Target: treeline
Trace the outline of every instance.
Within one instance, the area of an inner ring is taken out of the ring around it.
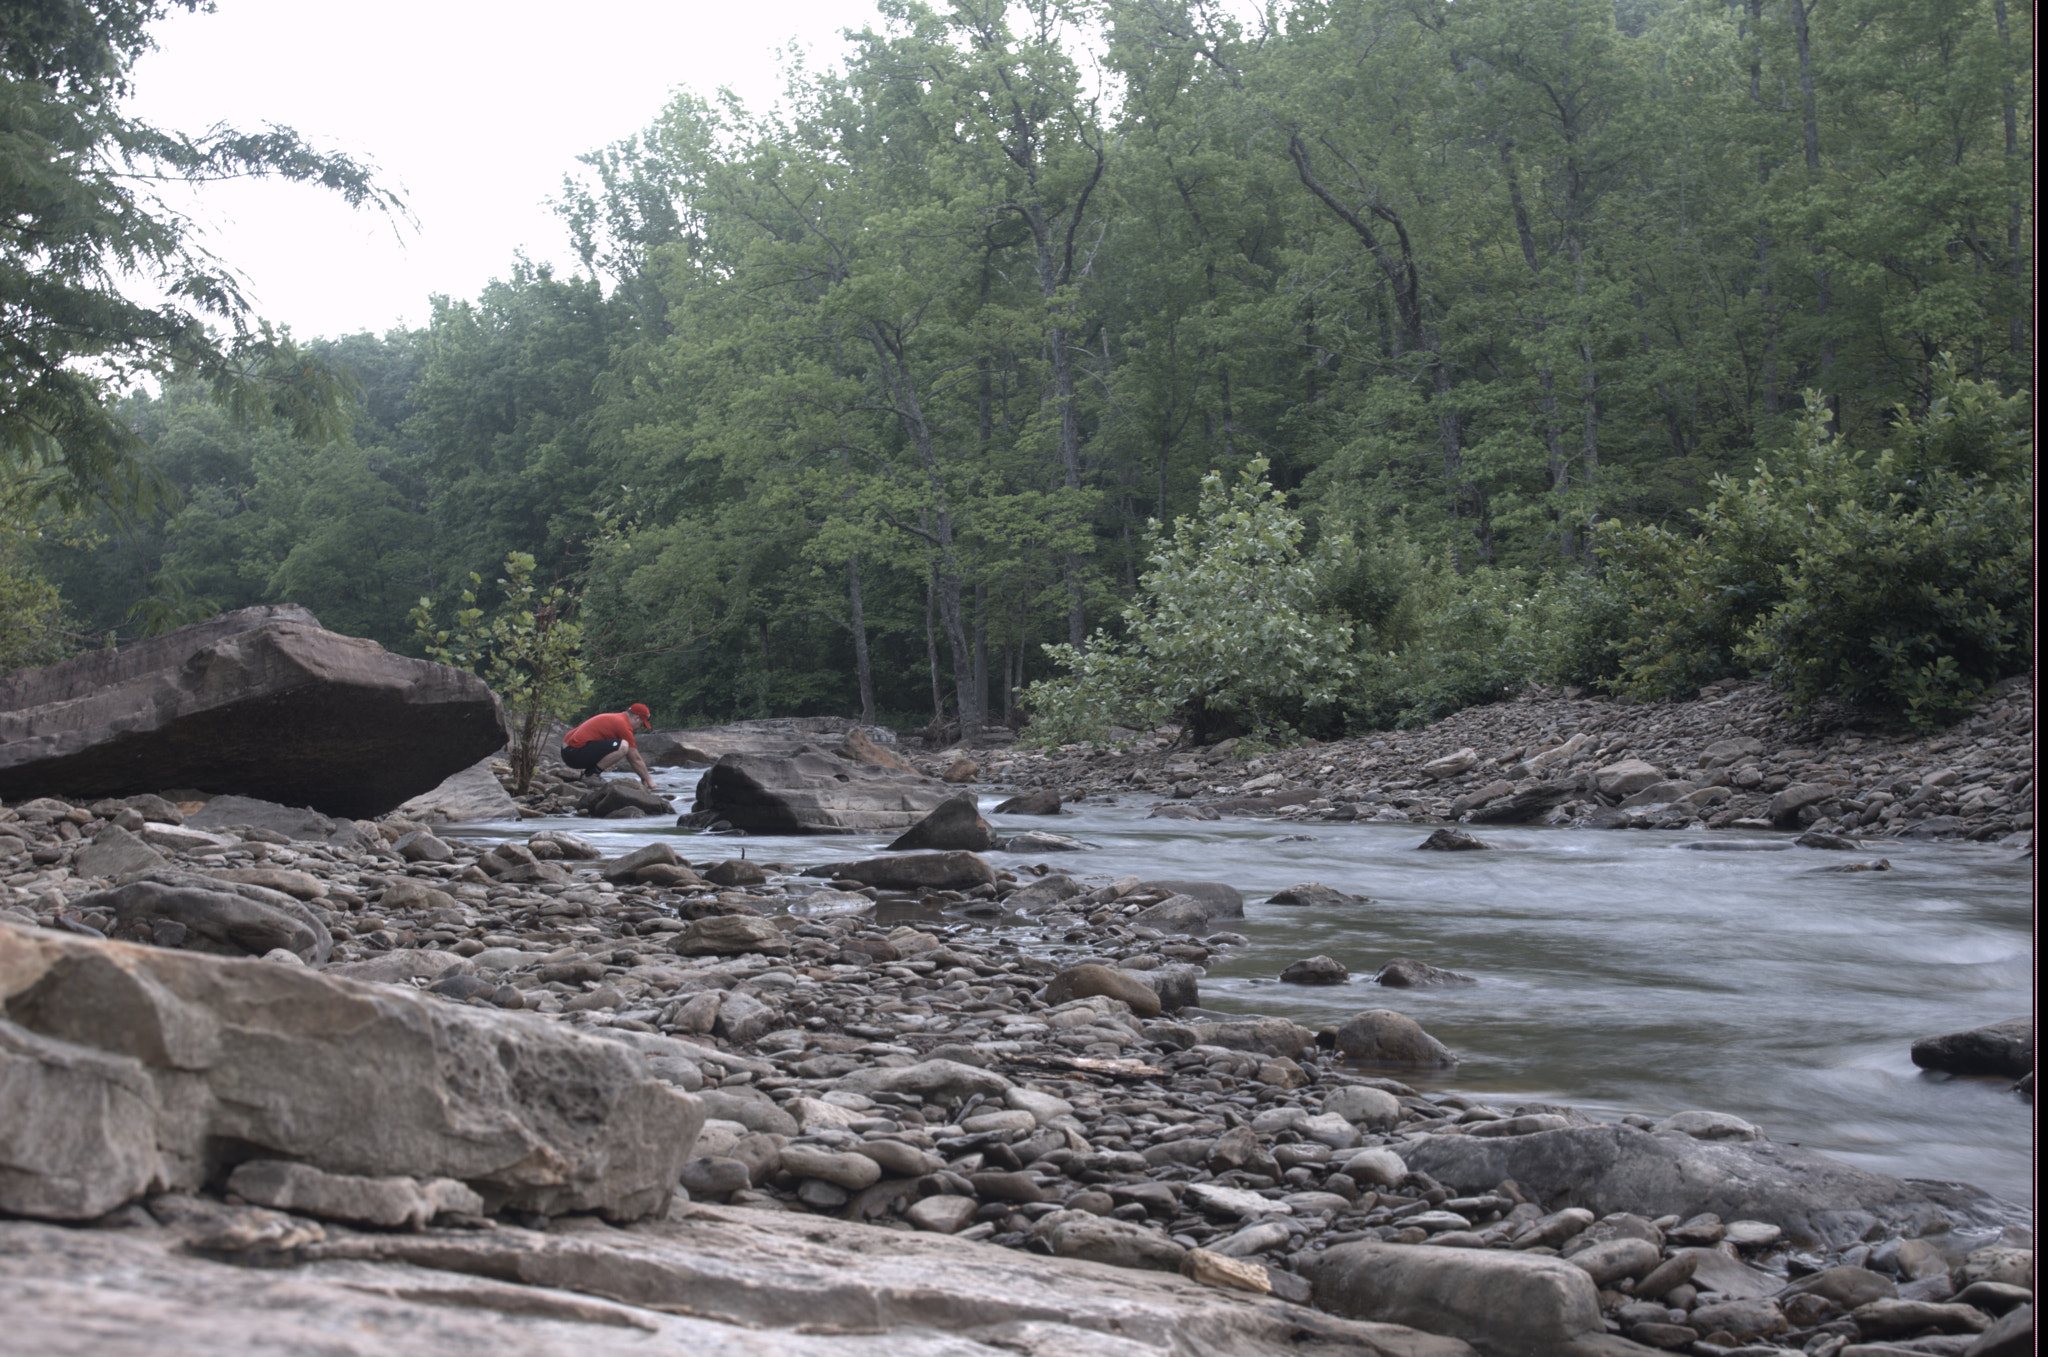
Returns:
[[[1195,511],[1202,476],[1260,463],[1316,541],[1350,543],[1320,605],[1348,616],[1361,678],[1312,722],[1327,731],[1421,718],[1537,673],[1505,652],[1518,605],[1569,610],[1575,640],[1550,636],[1543,675],[1657,690],[1775,664],[1743,631],[1787,597],[1792,531],[1778,555],[1740,543],[1759,590],[1702,652],[1659,666],[1645,644],[1694,645],[1697,635],[1642,609],[1698,585],[1695,510],[1726,520],[1761,458],[1835,467],[1829,447],[1890,447],[1901,419],[1938,419],[1960,378],[2010,446],[1968,473],[2024,490],[2032,471],[2009,432],[2032,367],[2032,11],[1997,0],[1458,0],[1303,0],[1260,29],[1177,0],[926,5],[889,0],[831,70],[790,69],[786,102],[772,116],[680,95],[646,132],[587,157],[559,204],[587,274],[565,279],[522,262],[473,300],[437,298],[427,327],[313,346],[363,387],[352,437],[326,444],[229,417],[194,388],[131,398],[123,412],[177,499],[146,523],[77,525],[37,547],[41,567],[95,631],[288,597],[337,627],[409,649],[408,609],[523,550],[578,591],[602,702],[650,701],[663,722],[797,712],[996,722],[1052,667],[1043,647],[1121,631],[1147,562],[1146,525]],[[1829,500],[1910,516],[1884,471]],[[1977,667],[2023,667],[2031,636],[2006,626]],[[1963,614],[2013,612],[2008,568],[1997,600],[1963,599]],[[1985,549],[2017,562],[2009,523]],[[1807,390],[1827,403],[1802,430]]]

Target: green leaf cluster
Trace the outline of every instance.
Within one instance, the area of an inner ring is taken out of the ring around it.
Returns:
[[[437,627],[433,599],[422,596],[410,619],[428,658],[479,674],[503,702],[511,731],[510,762],[518,794],[527,790],[550,727],[581,709],[591,697],[592,686],[583,655],[583,628],[572,616],[577,598],[558,584],[541,590],[534,583],[535,560],[529,553],[513,552],[504,560],[504,574],[496,580],[502,598],[496,610],[489,613],[477,603],[483,578],[472,572],[449,627]]]

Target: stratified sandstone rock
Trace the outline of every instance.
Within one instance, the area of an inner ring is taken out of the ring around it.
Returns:
[[[294,605],[242,609],[155,638],[0,677],[0,798],[64,793],[76,797],[121,796],[187,786],[315,807],[333,816],[362,817],[383,813],[506,744],[506,731],[496,701],[480,678],[456,669],[392,654],[373,642],[325,631],[311,613]]]
[[[801,752],[785,757],[733,753],[722,756],[699,782],[694,812],[713,815],[750,834],[864,834],[904,832],[935,810],[948,794],[944,784],[917,774],[853,763],[808,745]]]
[[[94,1218],[149,1191],[194,1189],[226,1168],[215,1158],[233,1146],[347,1175],[459,1179],[490,1204],[547,1213],[591,1210],[631,1219],[665,1210],[704,1115],[697,1099],[649,1076],[644,1057],[624,1044],[586,1037],[545,1019],[449,1004],[408,989],[338,979],[301,967],[96,941],[44,930],[0,926],[0,1107],[33,1109],[33,1117],[0,1116],[0,1211],[63,1220]]]

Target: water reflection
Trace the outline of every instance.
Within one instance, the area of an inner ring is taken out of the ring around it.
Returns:
[[[1814,874],[1850,855],[1809,851],[1686,851],[1684,843],[1737,836],[1503,828],[1481,831],[1496,853],[1417,853],[1425,829],[1396,825],[1147,820],[1140,801],[1046,819],[1012,817],[1001,829],[1055,829],[1102,846],[1088,853],[990,857],[1013,868],[1036,860],[1096,882],[1124,875],[1228,880],[1247,896],[1246,946],[1220,954],[1202,985],[1205,1007],[1279,1014],[1319,1026],[1372,1006],[1406,1011],[1462,1056],[1456,1071],[1423,1081],[1435,1087],[1659,1115],[1697,1107],[1729,1111],[1761,1124],[1774,1139],[1801,1143],[1898,1176],[1965,1179],[2023,1201],[2031,1191],[2032,1109],[1994,1081],[1938,1079],[1915,1070],[1907,1055],[1912,1040],[2032,1011],[2032,865],[2007,849],[1884,842],[1890,873]],[[867,837],[709,838],[664,824],[632,820],[507,823],[473,827],[478,838],[565,827],[617,854],[664,836],[695,862],[738,856],[800,868],[880,850],[884,841]],[[1481,983],[1438,990],[1388,990],[1363,979],[1400,955],[1474,974]],[[1307,880],[1368,897],[1367,904],[1337,910],[1263,905],[1269,893]],[[1321,952],[1346,964],[1355,979],[1336,987],[1281,986],[1273,979],[1288,963]],[[687,803],[698,773],[667,769],[657,780]],[[884,921],[932,922],[935,912],[891,906]],[[986,926],[1032,931],[1014,918]],[[1310,841],[1270,841],[1298,831]]]

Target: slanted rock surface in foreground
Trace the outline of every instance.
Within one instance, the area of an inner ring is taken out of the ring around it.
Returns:
[[[450,1005],[409,990],[333,978],[301,967],[93,940],[40,930],[0,926],[0,1102],[31,1114],[0,1119],[0,1210],[57,1220],[90,1219],[154,1191],[198,1188],[225,1170],[222,1154],[258,1152],[344,1174],[445,1176],[467,1182],[492,1204],[548,1213],[594,1209],[629,1219],[664,1210],[704,1115],[698,1100],[650,1076],[643,1058],[628,1046],[583,1036],[545,1020]]]
[[[161,636],[0,677],[0,798],[66,793],[90,799],[186,787],[248,795],[350,817],[380,815],[505,745],[506,731],[495,700],[480,678],[454,668],[392,654],[374,642],[328,632],[305,608],[285,605],[238,610]]]

